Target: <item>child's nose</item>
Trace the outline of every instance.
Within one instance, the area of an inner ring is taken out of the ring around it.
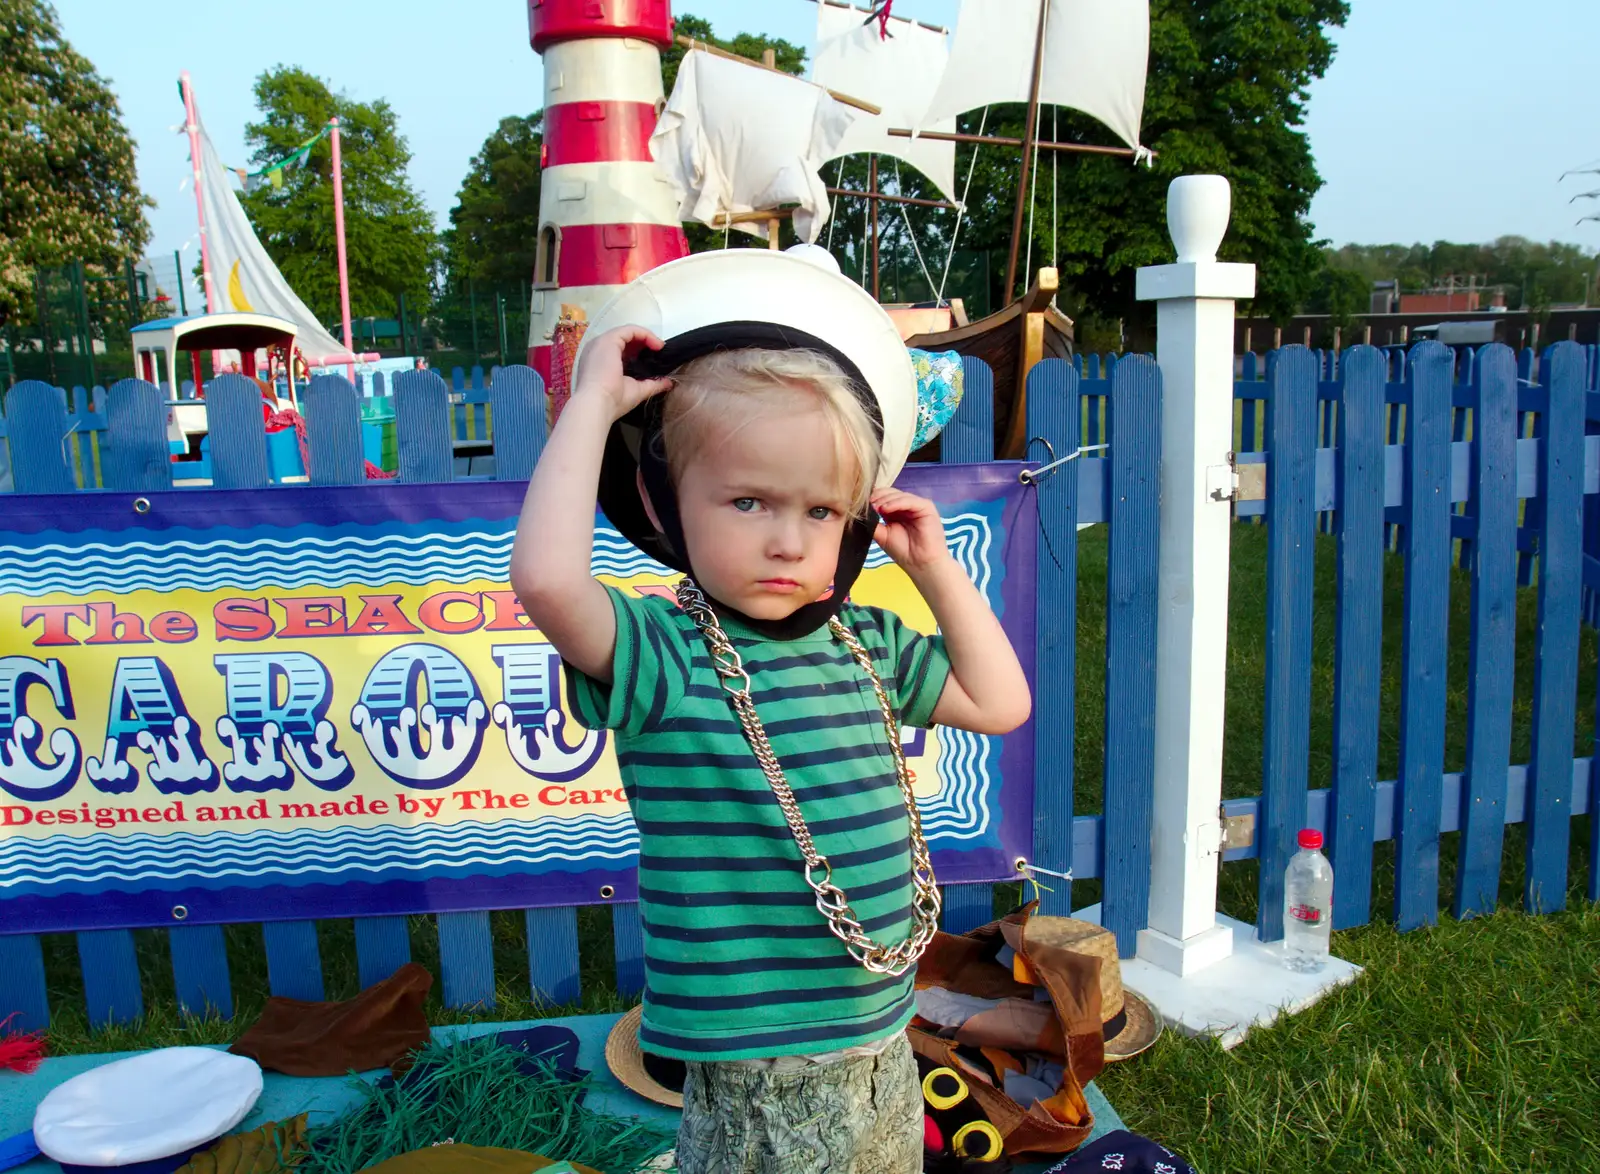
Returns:
[[[773,528],[769,537],[768,549],[771,557],[787,560],[798,560],[804,556],[804,538],[801,525],[797,520],[781,519]]]

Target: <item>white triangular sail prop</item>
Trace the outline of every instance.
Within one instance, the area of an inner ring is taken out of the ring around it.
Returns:
[[[198,126],[202,157],[201,180],[206,216],[207,245],[216,312],[256,312],[291,321],[298,327],[296,344],[309,365],[351,361],[350,352],[324,329],[316,317],[294,293],[260,243],[232,186],[233,172],[222,163],[202,125]]]
[[[1052,0],[1048,19],[1040,97],[1042,103],[1070,107],[1096,118],[1131,148],[1141,149],[1140,136],[1149,54],[1149,0]]]
[[[1040,92],[1040,103],[1071,107],[1097,118],[1132,148],[1138,150],[1149,53],[1149,0],[1050,0]],[[986,105],[1029,100],[1041,0],[963,0],[949,63],[920,125],[929,130],[936,121]]]
[[[949,56],[944,33],[905,20],[890,19],[888,38],[881,35],[879,22],[866,11],[821,0],[819,10],[812,76],[814,83],[881,107],[881,115],[858,114],[831,158],[862,152],[893,156],[916,168],[931,180],[948,201],[956,201],[954,142],[889,136],[889,128],[916,128],[953,132],[956,128],[953,117],[928,125],[922,117],[934,95]]]
[[[679,217],[720,228],[725,215],[762,211],[795,204],[795,230],[802,241],[815,242],[830,212],[826,186],[817,169],[834,156],[856,112],[806,80],[693,50],[681,61],[677,81],[651,137],[651,152],[661,172],[679,195]],[[734,223],[733,227],[765,239],[765,222]]]

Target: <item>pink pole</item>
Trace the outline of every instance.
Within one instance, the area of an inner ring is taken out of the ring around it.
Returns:
[[[332,126],[331,141],[337,262],[338,268],[343,334],[343,341],[347,351],[353,352],[353,347],[344,220],[344,201],[343,196],[341,138],[339,120],[336,116],[331,119]],[[349,365],[351,382],[355,379],[354,362]]]
[[[197,209],[202,265],[203,286],[207,313],[216,312],[209,253],[202,183],[202,161],[198,125],[190,76],[187,71],[182,71],[180,79],[186,113],[186,128],[191,149],[192,173]],[[340,241],[342,266],[342,234]]]

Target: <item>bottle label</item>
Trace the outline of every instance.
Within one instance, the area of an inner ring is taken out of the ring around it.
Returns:
[[[1296,905],[1289,908],[1289,915],[1296,920],[1308,924],[1317,924],[1321,922],[1323,917],[1322,911],[1318,907],[1307,905]]]

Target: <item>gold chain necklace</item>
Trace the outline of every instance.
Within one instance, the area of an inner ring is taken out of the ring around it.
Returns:
[[[832,933],[844,943],[851,956],[869,972],[899,977],[913,966],[937,932],[941,902],[900,738],[899,722],[867,650],[836,617],[829,620],[830,633],[844,644],[871,681],[881,710],[895,768],[896,778],[909,819],[914,894],[912,934],[903,942],[891,947],[870,939],[854,914],[845,892],[831,880],[831,864],[818,850],[795,797],[755,709],[750,680],[739,655],[698,586],[686,577],[675,588],[679,606],[694,622],[708,643],[714,668],[780,808],[804,862],[803,874]]]

